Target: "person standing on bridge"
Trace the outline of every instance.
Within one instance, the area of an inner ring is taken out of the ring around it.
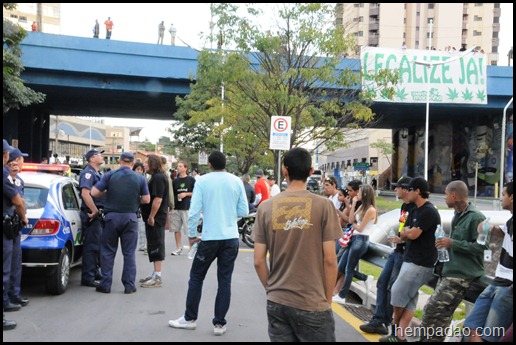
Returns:
[[[455,212],[453,217],[449,236],[435,239],[436,248],[447,248],[449,255],[449,261],[443,263],[441,276],[435,289],[423,310],[421,326],[423,332],[430,329],[447,329],[450,325],[454,312],[465,296],[467,291],[474,280],[482,277],[484,273],[484,250],[488,249],[486,245],[477,244],[478,233],[477,228],[485,220],[485,216],[468,201],[468,187],[463,181],[457,180],[449,183],[445,190],[445,201],[448,207],[453,208]],[[433,332],[426,334],[421,334],[420,342],[441,342],[445,340],[446,334],[438,334],[438,332]]]
[[[335,322],[331,306],[333,288],[337,277],[337,262],[334,242],[343,235],[334,205],[330,200],[307,190],[307,179],[313,172],[311,156],[306,149],[297,147],[290,150],[285,154],[281,170],[287,181],[287,189],[273,198],[264,201],[258,209],[253,232],[255,241],[254,256],[254,265],[258,276],[267,293],[267,310],[269,339],[273,342],[313,341],[320,342],[336,342]],[[269,266],[267,262],[267,252],[269,252]]]
[[[164,33],[166,28],[165,29],[164,21],[162,21],[158,26],[158,40],[157,44],[163,44]]]
[[[100,31],[99,26],[98,19],[96,19],[95,22],[93,30],[93,37],[95,38],[99,38],[99,33]]]
[[[108,19],[104,22],[106,29],[106,39],[110,39],[111,38],[112,30],[114,25],[113,20],[112,22],[109,16]]]
[[[175,46],[176,30],[176,29],[172,23],[171,24],[169,30],[168,30],[171,36],[171,45],[174,46]]]

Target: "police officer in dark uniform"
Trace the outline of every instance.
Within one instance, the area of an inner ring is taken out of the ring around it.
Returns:
[[[81,172],[79,180],[79,186],[81,191],[82,205],[80,214],[81,218],[83,235],[82,275],[80,285],[85,286],[95,287],[100,284],[96,281],[102,277],[98,276],[98,270],[100,266],[100,244],[102,227],[99,216],[99,210],[104,208],[105,202],[105,197],[95,198],[89,194],[94,185],[100,180],[101,176],[99,172],[101,166],[104,162],[102,153],[105,152],[92,149],[87,152],[85,156],[88,164]]]
[[[9,282],[13,244],[14,232],[12,220],[16,212],[20,218],[23,226],[29,224],[25,213],[25,205],[23,200],[9,177],[9,171],[6,164],[9,157],[10,147],[5,138],[3,141],[3,273],[3,290],[4,302],[5,303],[8,290],[6,290],[6,286]],[[15,328],[17,324],[14,320],[6,320],[4,314],[3,323],[3,330],[10,330]],[[7,311],[19,310],[22,305],[13,305],[9,302]],[[4,312],[6,311],[6,306],[4,303]],[[5,272],[9,272],[6,276]]]
[[[15,216],[15,224],[12,255],[11,263],[10,278],[8,293],[9,301],[13,304],[24,306],[28,305],[30,299],[20,296],[21,286],[22,264],[21,233],[22,226],[19,217]],[[22,170],[24,161],[24,157],[29,155],[21,152],[18,148],[11,147],[8,162],[7,162],[9,170],[11,183],[12,181],[19,194],[23,198],[24,196],[24,181],[17,174]]]
[[[131,169],[134,161],[134,155],[129,152],[123,152],[120,158],[120,168],[115,171],[108,171],[91,190],[92,196],[98,198],[106,195],[104,225],[101,241],[101,267],[103,276],[99,286],[97,286],[96,291],[106,293],[110,293],[112,282],[113,267],[119,240],[120,240],[124,261],[122,276],[122,282],[125,288],[125,293],[130,294],[136,292],[135,282],[136,274],[136,260],[135,255],[138,239],[138,226],[137,213],[140,204],[147,204],[151,201],[147,182],[144,176],[136,173]]]

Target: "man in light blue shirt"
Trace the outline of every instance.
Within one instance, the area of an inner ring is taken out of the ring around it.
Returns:
[[[215,314],[212,321],[215,335],[223,335],[226,331],[226,321],[225,317],[229,309],[231,293],[231,285],[232,275],[239,248],[239,237],[237,223],[237,219],[248,215],[249,209],[247,198],[243,184],[239,178],[225,171],[226,163],[226,156],[221,151],[213,151],[208,158],[208,165],[212,171],[208,174],[201,176],[196,182],[191,201],[188,222],[189,238],[190,246],[197,242],[199,246],[191,267],[189,285],[186,302],[185,314],[178,319],[169,321],[170,327],[191,330],[196,329],[196,323],[202,291],[203,281],[212,262],[217,259],[218,288],[215,303]],[[197,226],[202,212],[203,216],[202,243],[196,236]]]

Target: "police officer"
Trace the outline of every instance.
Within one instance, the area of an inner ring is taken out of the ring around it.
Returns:
[[[11,304],[25,306],[29,303],[29,299],[20,296],[21,286],[22,264],[22,260],[21,237],[20,233],[22,228],[20,222],[19,217],[15,217],[14,226],[14,232],[12,256],[8,297]],[[29,155],[21,152],[18,148],[11,147],[8,162],[7,161],[10,175],[10,180],[14,183],[15,187],[22,198],[24,197],[24,181],[17,175],[23,169],[24,158]]]
[[[6,165],[10,151],[10,146],[4,138],[3,143],[3,273],[3,289],[4,311],[6,311],[5,304],[7,292],[5,285],[9,283],[13,244],[13,237],[14,237],[11,220],[15,213],[16,212],[20,217],[23,225],[27,225],[28,221],[25,212],[25,205],[23,200],[14,185],[9,178],[9,171]],[[17,324],[14,320],[6,320],[4,315],[3,322],[3,330],[10,330],[15,328]],[[9,301],[8,304],[8,311],[20,310],[21,306],[17,305],[11,306]]]
[[[110,293],[112,282],[113,267],[118,245],[120,239],[124,262],[122,276],[122,282],[125,288],[125,293],[130,294],[136,292],[135,282],[136,274],[136,260],[135,255],[138,239],[138,226],[137,213],[140,204],[147,204],[151,201],[147,182],[144,176],[136,173],[131,169],[134,161],[134,155],[129,152],[123,152],[120,158],[120,168],[115,171],[110,171],[104,175],[100,181],[92,188],[91,193],[93,197],[99,198],[106,195],[105,210],[105,222],[101,242],[101,266],[103,276],[100,285],[96,287],[96,292]]]
[[[81,172],[79,180],[79,186],[81,191],[82,205],[80,214],[81,218],[83,235],[82,275],[80,285],[85,286],[95,287],[100,284],[96,281],[101,278],[98,273],[98,269],[100,266],[100,244],[102,229],[99,217],[99,209],[103,209],[105,204],[105,197],[94,198],[90,194],[91,188],[100,180],[101,176],[99,172],[100,166],[104,163],[103,156],[103,151],[92,149],[87,152],[85,156],[88,164]]]

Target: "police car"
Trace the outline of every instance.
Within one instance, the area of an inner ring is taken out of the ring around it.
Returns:
[[[48,293],[57,295],[65,292],[69,282],[70,268],[81,263],[82,251],[82,239],[80,213],[81,202],[78,181],[68,176],[69,166],[58,164],[43,164],[25,163],[22,171],[19,175],[25,183],[24,199],[26,204],[28,225],[22,229],[21,241],[22,253],[22,264],[27,267],[39,267],[45,269],[46,288]]]

